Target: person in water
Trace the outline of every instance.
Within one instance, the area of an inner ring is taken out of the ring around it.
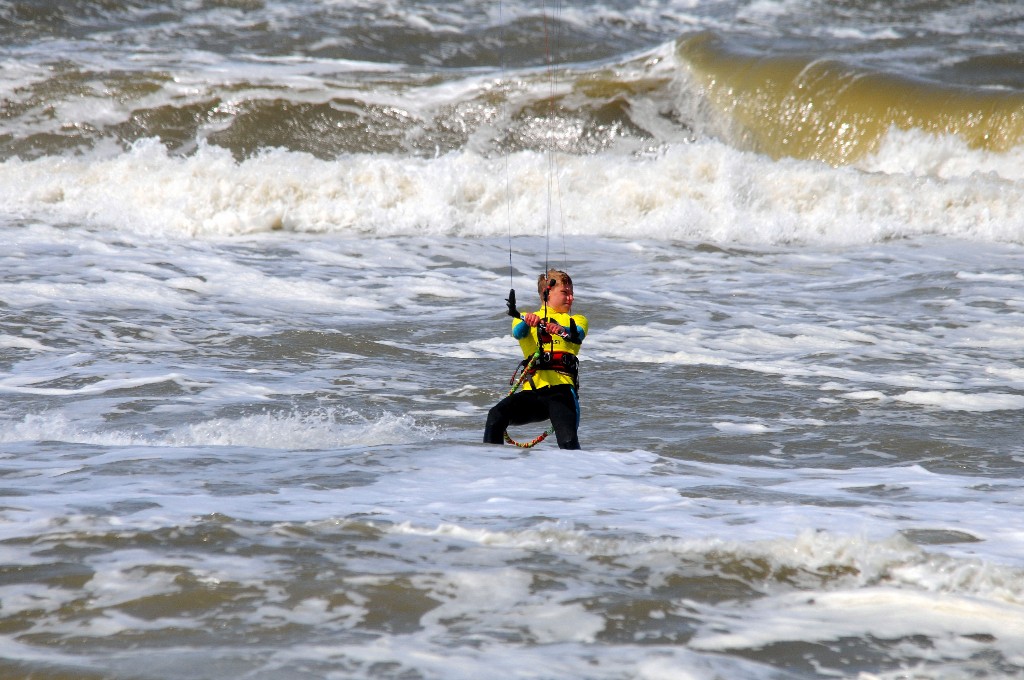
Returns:
[[[565,449],[579,449],[578,430],[580,415],[578,395],[579,384],[577,356],[588,329],[586,316],[571,313],[574,296],[573,284],[569,274],[560,270],[552,269],[538,278],[538,289],[542,304],[538,312],[521,314],[515,310],[514,292],[510,293],[509,314],[513,316],[512,335],[518,340],[525,358],[521,366],[525,366],[540,345],[540,355],[528,368],[520,390],[503,399],[489,410],[484,433],[484,443],[502,444],[507,427],[550,420],[559,447]]]

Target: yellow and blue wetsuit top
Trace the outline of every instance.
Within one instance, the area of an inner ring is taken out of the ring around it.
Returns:
[[[542,353],[540,362],[535,362],[532,374],[528,380],[524,382],[522,389],[537,389],[565,384],[578,387],[576,364],[576,358],[588,328],[588,322],[585,316],[551,312],[550,308],[545,316],[544,308],[534,312],[545,322],[554,322],[568,331],[570,327],[570,319],[575,322],[580,342],[575,343],[557,335],[553,336],[537,327],[532,328],[522,319],[512,319],[512,334],[519,342],[522,352],[527,359],[532,356],[540,343]]]

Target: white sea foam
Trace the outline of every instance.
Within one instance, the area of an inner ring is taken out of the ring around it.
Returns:
[[[375,235],[452,234],[477,237],[543,233],[545,214],[538,202],[545,193],[545,161],[526,152],[508,158],[507,186],[503,161],[464,152],[430,160],[376,156],[348,156],[325,162],[300,153],[272,150],[246,161],[235,162],[228,151],[206,146],[189,158],[170,157],[158,142],[138,142],[131,152],[111,158],[9,160],[0,164],[0,196],[11,209],[30,212],[39,218],[151,234],[210,238],[279,230]],[[746,243],[866,243],[930,234],[988,241],[1020,242],[1023,192],[1016,190],[1019,179],[977,174],[918,178],[909,174],[838,170],[807,162],[770,160],[709,141],[669,148],[659,156],[635,158],[612,155],[562,158],[559,162],[559,206],[566,216],[562,228],[566,234]],[[1007,158],[1006,167],[1020,166]]]
[[[370,446],[386,444],[392,445],[424,440],[433,437],[433,428],[417,425],[414,419],[407,415],[385,414],[377,418],[368,418],[352,413],[337,413],[329,409],[318,413],[269,414],[243,417],[239,419],[215,419],[182,428],[169,434],[169,444],[177,446],[207,445],[308,449],[321,449],[355,445]]]
[[[1019,605],[979,601],[972,598],[908,592],[889,588],[863,588],[854,592],[804,593],[765,598],[752,607],[757,611],[744,614],[754,625],[727,623],[732,617],[708,617],[713,621],[689,643],[696,649],[713,650],[758,648],[782,641],[832,641],[869,634],[886,639],[911,638],[918,635],[926,636],[936,648],[936,658],[969,658],[974,651],[973,645],[962,643],[964,637],[986,635],[996,640],[995,646],[1012,659],[1020,656],[1018,651],[1024,643],[1024,609]],[[716,628],[730,628],[732,633],[711,632]],[[903,612],[902,616],[892,616],[893,611]]]
[[[762,423],[745,423],[720,422],[712,424],[716,429],[726,434],[742,435],[745,434],[761,434],[773,431],[772,428]]]
[[[96,431],[60,412],[25,415],[20,422],[8,422],[0,431],[0,442],[15,442],[41,440],[109,446],[204,447],[239,447],[309,449],[335,448],[353,445],[372,446],[386,444],[391,445],[428,440],[436,435],[436,428],[418,424],[411,416],[385,413],[377,417],[367,417],[351,411],[328,408],[313,412],[267,412],[233,418],[215,418],[193,423],[186,423],[156,433],[110,430]],[[222,393],[217,399],[226,399]]]
[[[1024,395],[992,393],[965,394],[958,392],[932,392],[910,391],[894,397],[899,401],[915,404],[928,405],[950,410],[982,412],[1024,409]]]
[[[53,349],[33,339],[6,335],[0,336],[0,347],[25,349],[35,351],[51,351]]]

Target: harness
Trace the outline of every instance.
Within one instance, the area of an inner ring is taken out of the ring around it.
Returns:
[[[570,377],[578,393],[579,389],[579,361],[577,356],[571,352],[561,351],[542,351],[538,348],[534,354],[520,362],[509,381],[509,385],[520,385],[527,381],[532,389],[536,389],[533,378],[537,370],[551,370]]]

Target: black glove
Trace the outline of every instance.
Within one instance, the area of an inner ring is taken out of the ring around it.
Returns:
[[[521,316],[516,306],[515,289],[510,289],[509,295],[506,301],[508,309],[508,315],[514,318],[520,318]]]

